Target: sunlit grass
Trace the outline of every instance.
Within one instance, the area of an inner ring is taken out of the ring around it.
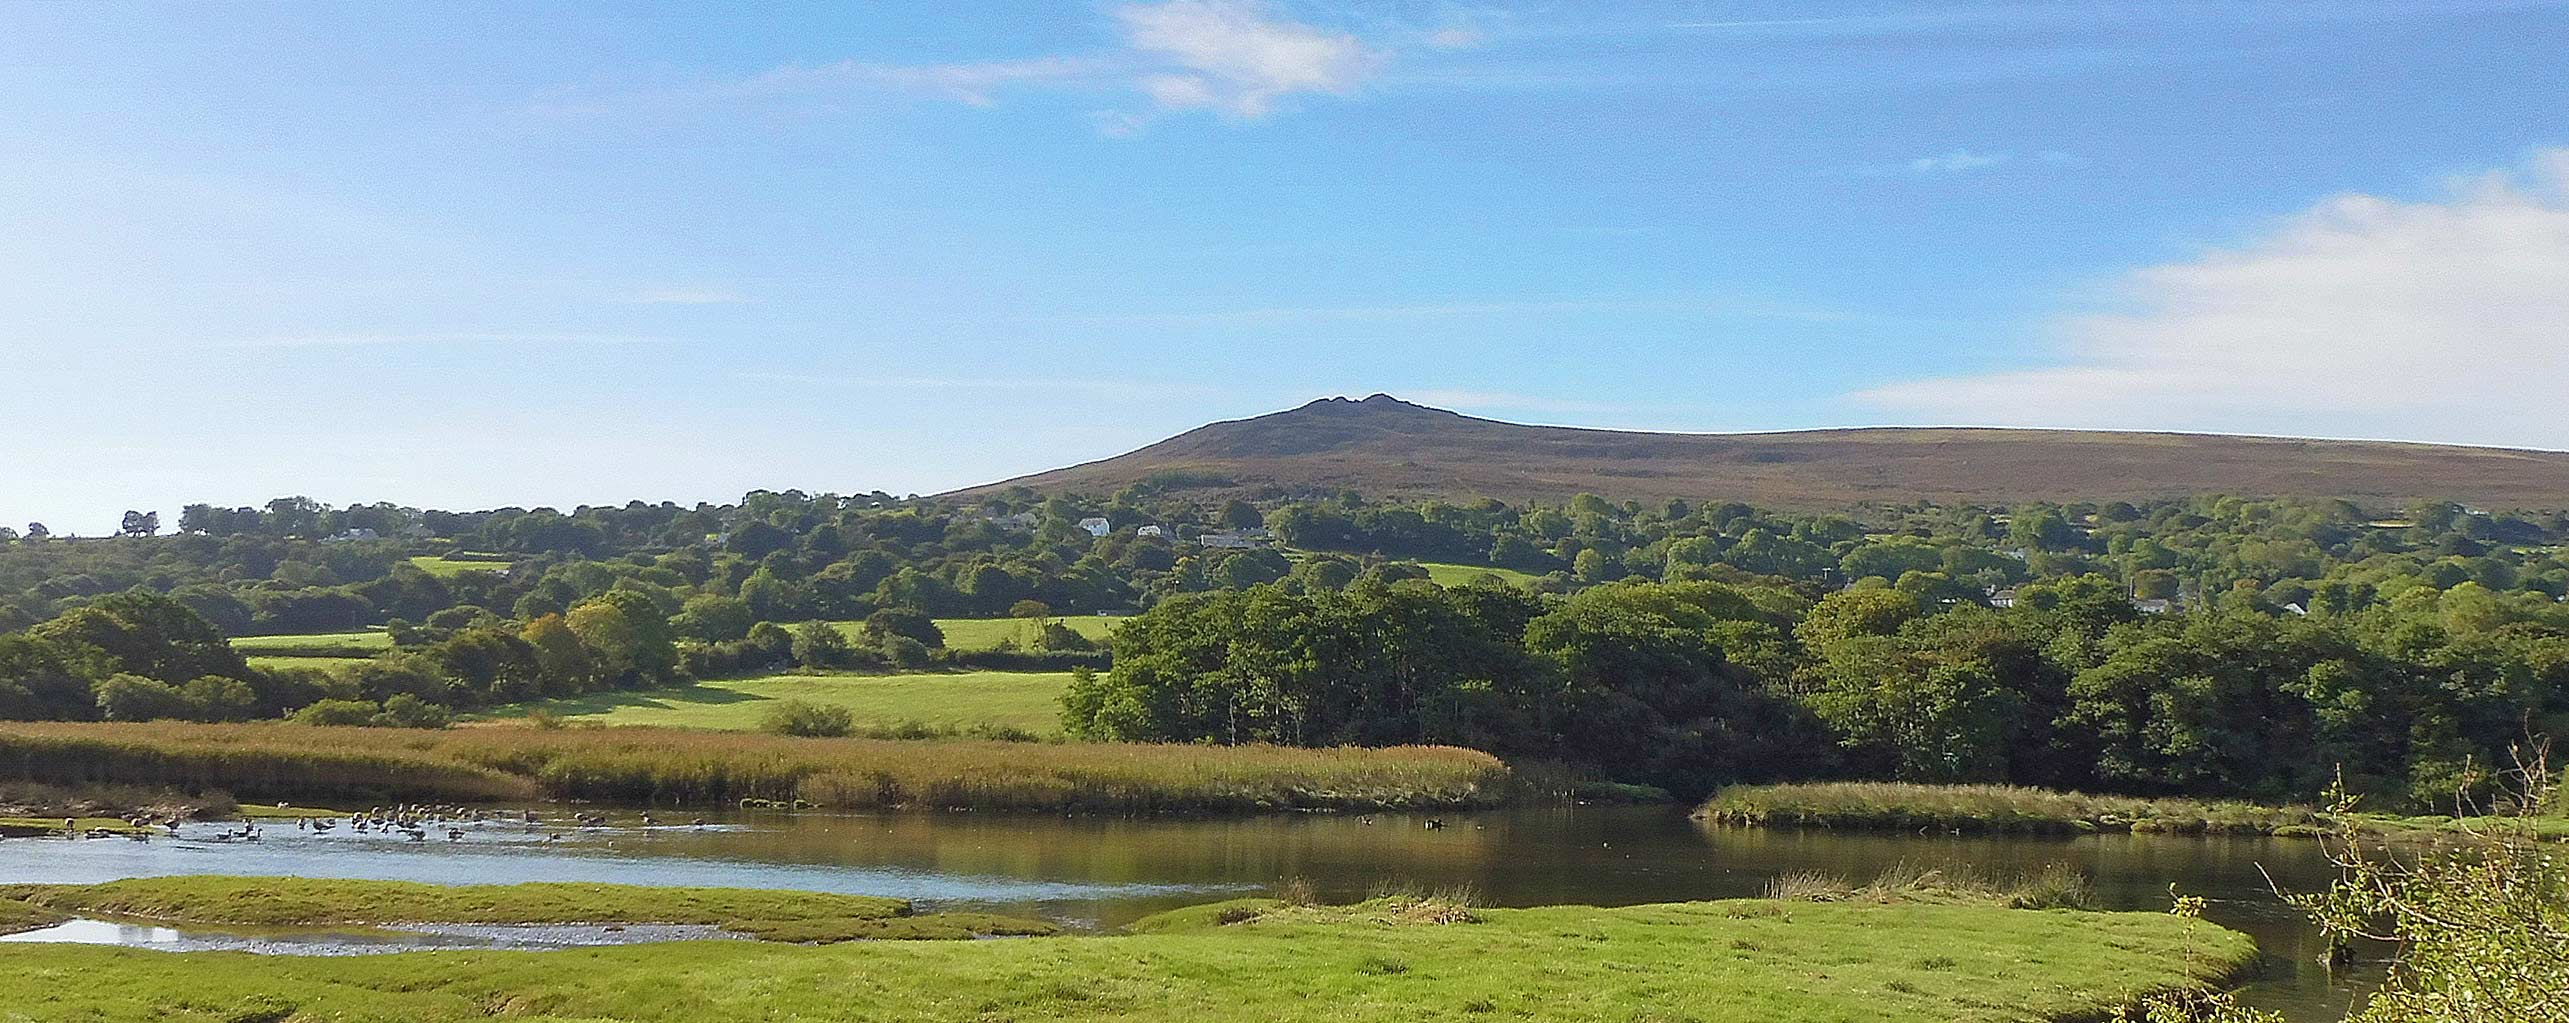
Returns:
[[[1247,900],[1147,920],[1129,935],[948,942],[857,942],[816,947],[700,940],[550,953],[467,950],[343,957],[138,952],[116,948],[28,945],[0,957],[0,989],[16,993],[15,1008],[41,1017],[106,1021],[292,1019],[402,1020],[423,1023],[508,1018],[672,1023],[736,1019],[1188,1021],[1194,1023],[1512,1019],[1589,1023],[1692,1020],[1708,1023],[1846,1023],[1890,1019],[1953,1023],[2102,1019],[2146,992],[2219,984],[2253,961],[2254,943],[2239,933],[2165,914],[2009,910],[1984,906],[1783,903],[1757,900],[1602,908],[1576,906],[1421,913],[1391,902],[1332,908]],[[770,934],[838,936],[863,928],[779,925]]]
[[[381,631],[359,631],[355,632],[292,634],[238,637],[230,641],[233,648],[246,656],[364,658],[390,650],[393,645],[389,634]]]
[[[616,726],[657,726],[739,731],[757,730],[767,709],[779,700],[791,699],[848,709],[860,727],[886,727],[914,723],[941,730],[979,728],[1015,730],[1041,736],[1060,732],[1060,697],[1072,676],[1067,672],[1041,673],[982,671],[878,676],[839,674],[788,674],[706,681],[689,686],[657,690],[608,692],[513,706],[491,713],[494,718],[521,717],[537,709],[567,721]]]

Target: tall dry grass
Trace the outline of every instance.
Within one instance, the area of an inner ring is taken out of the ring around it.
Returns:
[[[1493,756],[1457,748],[1318,749],[1121,744],[1034,744],[980,740],[819,739],[642,728],[596,729],[475,728],[440,732],[263,724],[245,725],[0,723],[0,778],[66,783],[126,783],[226,789],[247,798],[385,797],[418,801],[496,801],[549,797],[621,802],[714,805],[749,799],[799,800],[834,808],[951,808],[1102,813],[1232,813],[1292,809],[1445,808],[1496,805],[1510,792],[1510,771]]]
[[[463,762],[408,740],[420,733],[389,729],[323,728],[283,725],[213,725],[170,723],[94,723],[10,722],[0,726],[0,779],[75,786],[142,785],[198,792],[220,789],[243,797],[305,799],[384,799],[437,802],[495,802],[538,798],[543,793],[526,779]]]

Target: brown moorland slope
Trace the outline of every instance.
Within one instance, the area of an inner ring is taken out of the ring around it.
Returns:
[[[1584,491],[1620,499],[1721,499],[1782,508],[1822,509],[1871,502],[2005,503],[2030,500],[2136,500],[2206,493],[2347,498],[2372,505],[2435,497],[2494,508],[2569,508],[2569,453],[2406,443],[2191,434],[1971,428],[1874,428],[1740,434],[1680,434],[1523,425],[1470,417],[1377,394],[1362,400],[1325,398],[1288,411],[1208,425],[1119,456],[959,491],[964,496],[1025,485],[1041,492],[1107,493],[1153,477],[1222,490],[1309,493],[1349,488],[1374,496],[1559,500]]]

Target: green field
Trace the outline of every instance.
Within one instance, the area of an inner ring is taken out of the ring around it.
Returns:
[[[373,658],[356,656],[249,655],[245,659],[252,668],[264,671],[283,669],[307,669],[340,670],[369,662]]]
[[[512,563],[507,561],[456,559],[430,555],[423,555],[410,558],[413,565],[434,576],[446,578],[469,572],[505,572]]]
[[[945,618],[934,620],[945,638],[946,648],[954,650],[971,651],[997,649],[1004,640],[1015,639],[1021,649],[1033,649],[1037,620],[1016,618]],[[1088,615],[1056,616],[1051,619],[1102,645],[1116,625],[1130,616]],[[861,639],[862,622],[843,621],[832,624],[853,640]]]
[[[1067,673],[1019,673],[986,671],[877,676],[788,674],[710,681],[673,689],[600,693],[502,709],[493,716],[519,716],[538,708],[567,720],[618,726],[641,725],[737,731],[755,730],[773,701],[791,699],[848,708],[859,726],[887,727],[912,722],[939,728],[1001,727],[1047,736],[1060,732],[1060,697],[1071,676]]]
[[[1492,566],[1431,562],[1419,562],[1427,570],[1432,581],[1441,586],[1459,586],[1483,575],[1494,576],[1507,583],[1522,587],[1532,585],[1538,577],[1518,570]]]
[[[285,657],[370,657],[392,648],[391,635],[382,631],[272,635],[239,637],[231,640],[232,647],[246,656]]]
[[[1262,898],[1180,910],[1135,924],[1133,934],[936,942],[859,941],[822,947],[747,941],[685,941],[552,952],[462,950],[344,957],[151,952],[96,946],[27,944],[0,958],[0,989],[12,992],[11,1018],[125,1020],[573,1020],[859,1019],[888,1021],[1119,1020],[1273,1023],[1308,1020],[1531,1019],[1572,1023],[1917,1020],[1981,1023],[2102,1019],[2145,992],[2213,985],[2238,974],[2256,955],[2247,935],[2166,914],[2012,910],[1985,906],[1810,904],[1750,900],[1596,908],[1474,909],[1452,901],[1407,896],[1342,907],[1287,905]],[[183,924],[200,912],[233,919],[344,918],[349,903],[370,903],[359,919],[659,919],[734,921],[739,913],[840,913],[830,897],[805,893],[578,885],[471,888],[264,878],[208,878],[18,890],[22,927],[43,922],[49,906],[154,909]],[[740,929],[785,940],[832,932],[829,920],[784,920]],[[896,924],[869,901],[839,920]],[[298,905],[284,914],[269,902],[281,893]]]

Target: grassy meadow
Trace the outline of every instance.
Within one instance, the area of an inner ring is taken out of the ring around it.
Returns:
[[[294,634],[237,637],[231,641],[232,648],[246,657],[366,658],[391,650],[393,645],[389,633],[381,631],[358,631],[354,632]]]
[[[283,669],[315,669],[337,671],[366,663],[372,658],[359,656],[250,655],[244,658],[252,668],[264,671],[271,671]]]
[[[977,740],[814,739],[677,729],[483,727],[438,731],[248,724],[0,722],[0,780],[59,785],[141,785],[230,792],[243,800],[497,802],[560,798],[635,803],[722,805],[749,799],[796,800],[831,808],[972,809],[1041,812],[1227,814],[1302,809],[1453,808],[1498,805],[1511,792],[1510,770],[1486,753],[1449,747],[1315,749],[1131,744],[1035,744]]]
[[[1461,586],[1483,576],[1493,576],[1511,585],[1527,588],[1536,582],[1537,576],[1518,570],[1491,566],[1436,562],[1420,562],[1432,581],[1441,586]]]
[[[510,560],[445,557],[430,555],[410,557],[410,563],[428,574],[442,578],[450,578],[468,572],[506,572],[511,566]]]
[[[705,681],[688,686],[656,690],[604,692],[516,706],[493,712],[493,718],[521,717],[538,709],[568,722],[621,726],[657,726],[754,732],[774,702],[789,699],[848,709],[860,728],[883,728],[915,724],[938,730],[1007,729],[1042,736],[1060,733],[1060,697],[1072,676],[1066,672],[1035,673],[980,671],[891,675],[787,674]]]
[[[1045,620],[1057,622],[1102,646],[1116,626],[1129,616],[1091,615],[1067,615],[1047,619],[1001,618],[939,618],[935,623],[944,636],[946,649],[961,651],[993,650],[1013,640],[1019,649],[1033,649],[1039,623]],[[861,640],[862,622],[842,621],[830,623],[853,640]]]
[[[13,992],[11,1012],[52,1019],[463,1021],[503,1014],[525,1020],[863,1019],[889,1021],[1188,1020],[1200,1023],[1501,1018],[1594,1023],[1685,1019],[1714,1023],[1899,1019],[1964,1023],[2097,1020],[2148,992],[2215,986],[2238,974],[2256,955],[2247,936],[2173,915],[2014,910],[1977,905],[1791,903],[1757,900],[1593,908],[1476,909],[1437,899],[1395,897],[1339,908],[1250,899],[1178,911],[1138,923],[1131,934],[949,942],[856,942],[823,946],[698,940],[544,953],[471,950],[340,957],[173,953],[78,945],[25,945],[0,958],[0,989]],[[501,889],[449,895],[347,882],[294,882],[302,912],[418,920],[417,904],[449,904],[478,918],[624,911],[651,917],[729,918],[743,899],[760,911],[828,913],[823,895],[681,890],[664,899],[616,886],[553,886],[523,915]],[[254,890],[283,879],[192,879],[32,891],[51,908],[106,905],[188,914],[265,912]],[[825,916],[743,927],[773,937],[840,934]],[[849,925],[895,922],[853,915]]]

